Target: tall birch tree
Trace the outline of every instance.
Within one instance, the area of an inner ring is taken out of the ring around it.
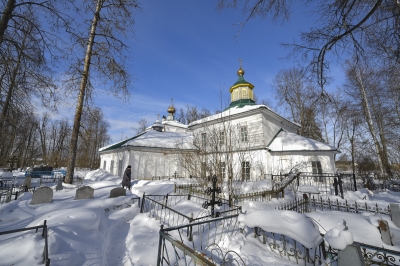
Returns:
[[[83,59],[78,57],[73,65],[71,65],[69,72],[70,79],[66,81],[66,85],[71,89],[77,88],[78,94],[69,150],[67,170],[66,183],[72,183],[77,154],[78,137],[81,124],[82,112],[84,104],[91,96],[94,86],[98,86],[101,79],[107,87],[109,92],[116,96],[122,95],[125,100],[129,94],[130,84],[130,75],[126,70],[124,65],[126,58],[124,53],[127,47],[122,40],[132,28],[134,10],[139,8],[138,4],[136,0],[98,0],[96,1],[84,1],[83,6],[88,14],[92,13],[93,17],[90,21],[84,21],[91,24],[87,40],[80,38],[86,34],[82,34],[73,33],[78,48],[84,48],[84,55]],[[74,46],[71,51],[71,56],[75,55]],[[96,85],[90,81],[96,77]]]

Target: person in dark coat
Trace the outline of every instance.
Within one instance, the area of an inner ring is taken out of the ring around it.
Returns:
[[[131,185],[131,165],[128,165],[124,172],[124,173],[122,181],[122,186],[123,188],[127,187],[130,191]]]

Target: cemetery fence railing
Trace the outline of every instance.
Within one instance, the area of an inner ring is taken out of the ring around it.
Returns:
[[[222,265],[224,261],[234,261],[238,265],[245,265],[242,259],[236,252],[222,249],[220,246],[221,241],[224,241],[225,237],[231,237],[240,233],[238,218],[238,214],[234,215],[226,216],[203,221],[199,221],[184,225],[166,228],[162,224],[159,234],[159,242],[157,264],[158,266],[165,265]]]
[[[144,193],[142,198],[140,210],[141,213],[149,212],[149,217],[153,217],[160,220],[160,222],[168,226],[177,226],[182,224],[194,222],[205,219],[211,217],[210,213],[207,209],[203,209],[195,216],[187,215],[180,212],[174,209],[177,204],[185,200],[189,200],[194,201],[200,203],[205,203],[203,202],[210,199],[189,194],[185,195],[173,195],[169,194],[165,195],[147,195]],[[242,207],[236,206],[229,207],[229,203],[225,200],[221,198],[222,204],[217,210],[219,216],[225,216],[239,213]]]
[[[0,205],[7,203],[13,200],[17,200],[20,195],[24,192],[32,192],[32,194],[35,190],[35,187],[20,186],[16,186],[13,184],[9,185],[5,183],[0,187]]]
[[[31,227],[24,228],[11,230],[7,231],[0,232],[0,235],[4,235],[9,234],[26,231],[32,230],[36,230],[36,234],[37,233],[39,229],[43,229],[42,233],[42,237],[43,237],[45,241],[44,248],[42,256],[43,258],[42,263],[48,266],[50,265],[50,261],[48,251],[48,235],[47,224],[47,220],[44,220],[44,224],[42,225]]]

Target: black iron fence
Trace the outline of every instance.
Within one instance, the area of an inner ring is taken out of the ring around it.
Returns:
[[[312,197],[309,201],[309,203],[311,210],[315,210],[328,211],[326,210],[333,211],[338,211],[355,213],[368,212],[391,215],[390,205],[385,206],[376,204],[369,204],[366,202],[362,202],[343,200],[336,199],[332,200],[329,198],[321,198],[323,197],[316,198]]]
[[[222,196],[219,198],[226,200],[232,205],[240,206],[244,203],[250,201],[255,201],[262,202],[269,201],[273,198],[277,198],[283,196],[280,191],[274,190],[264,190],[250,193],[230,195],[226,197]],[[179,185],[175,184],[174,192],[178,194],[189,194],[201,198],[208,197],[205,191],[205,187],[197,184],[187,184]]]
[[[297,264],[306,265],[320,265],[332,254],[328,254],[323,240],[320,245],[312,248],[308,248],[298,241],[295,240],[282,234],[278,234],[273,232],[268,232],[258,227],[254,227],[254,237],[258,239],[260,243],[264,244],[269,246],[270,250],[280,255],[280,257],[285,258]],[[336,255],[333,259],[337,258],[337,252]]]
[[[291,238],[284,235],[266,231],[258,227],[254,227],[254,237],[258,238],[259,242],[265,245],[268,245],[270,249],[281,256],[281,257],[300,265],[320,265],[324,262],[331,265],[338,260],[338,250],[331,247],[325,240],[321,242],[321,244],[312,248],[307,248],[301,243]],[[398,251],[387,249],[353,241],[353,245],[360,246],[365,265],[400,265],[400,252]],[[325,237],[322,233],[321,237]]]
[[[162,225],[159,234],[159,245],[157,263],[158,266],[163,265],[223,265],[229,262],[236,262],[237,265],[245,265],[240,257],[236,252],[227,250],[219,245],[226,237],[231,237],[237,235],[240,231],[237,213],[236,215],[221,217],[210,220],[195,222],[188,224],[164,229]]]
[[[0,205],[6,203],[7,203],[13,200],[17,200],[20,195],[24,192],[33,192],[35,191],[35,187],[31,187],[29,188],[26,186],[16,186],[13,184],[10,185],[6,184],[2,184],[4,185],[0,186]]]
[[[4,235],[9,234],[26,231],[32,230],[36,230],[36,234],[38,231],[38,230],[42,228],[43,229],[42,234],[43,239],[44,237],[45,243],[44,248],[42,256],[43,258],[42,263],[48,266],[50,265],[50,261],[48,253],[48,238],[47,223],[46,225],[47,220],[44,220],[44,224],[43,225],[25,228],[12,230],[0,232],[0,235]]]
[[[174,209],[178,203],[188,200],[199,203],[199,207],[210,198],[199,197],[191,194],[183,195],[147,195],[144,193],[142,198],[140,211],[141,213],[148,212],[150,217],[153,217],[160,220],[160,222],[168,226],[177,226],[182,224],[195,222],[199,220],[207,219],[211,217],[210,211],[206,209],[202,209],[196,214],[185,214]],[[219,216],[225,216],[240,213],[241,207],[237,206],[230,207],[228,201],[221,199],[222,203],[216,210]]]
[[[275,190],[278,190],[279,187],[285,186],[289,190],[295,191],[299,186],[304,185],[313,185],[318,188],[322,195],[338,195],[335,193],[342,193],[345,191],[356,191],[364,187],[364,182],[361,177],[357,177],[351,173],[336,174],[324,173],[320,174],[306,173],[300,173],[292,182],[291,180],[291,176],[286,174],[287,175],[266,175],[266,178],[274,181]],[[290,180],[291,184],[287,184]],[[339,191],[341,187],[342,191]]]

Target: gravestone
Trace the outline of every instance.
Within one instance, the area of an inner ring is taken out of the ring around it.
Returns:
[[[391,236],[389,226],[387,221],[385,220],[380,220],[379,222],[379,226],[381,234],[381,238],[384,243],[388,245],[392,245]]]
[[[92,199],[94,195],[94,189],[89,186],[84,186],[76,190],[75,200],[86,199]]]
[[[400,228],[400,204],[396,203],[390,203],[391,217],[392,220],[395,225],[399,228]]]
[[[63,183],[62,179],[59,179],[57,182],[56,191],[63,190],[62,181]]]
[[[27,176],[24,181],[22,187],[24,187],[24,188],[26,192],[28,188],[31,188],[31,177],[29,176]]]
[[[110,195],[109,198],[115,198],[121,196],[126,196],[126,190],[124,188],[120,187],[116,188],[115,188],[110,191]]]
[[[41,187],[34,191],[31,202],[30,204],[33,205],[45,203],[51,203],[53,200],[53,191],[51,188],[47,187]]]
[[[365,263],[362,255],[360,246],[356,244],[351,244],[353,245],[349,245],[343,250],[339,250],[338,253],[338,266],[365,266]]]

